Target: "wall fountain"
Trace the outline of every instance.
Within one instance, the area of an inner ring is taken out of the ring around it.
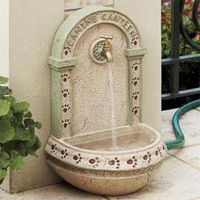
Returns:
[[[55,36],[53,43],[51,56],[48,61],[51,68],[51,103],[52,101],[51,110],[51,134],[46,147],[46,151],[48,155],[48,163],[58,175],[71,184],[83,190],[99,194],[108,195],[120,195],[133,192],[145,186],[148,182],[152,171],[159,165],[166,155],[166,147],[160,135],[156,130],[141,122],[140,118],[141,102],[141,88],[140,81],[142,64],[142,60],[147,50],[141,46],[141,40],[137,29],[133,22],[124,14],[112,8],[90,6],[77,11],[70,15],[59,28]]]

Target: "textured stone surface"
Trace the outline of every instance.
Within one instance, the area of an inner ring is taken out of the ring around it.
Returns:
[[[112,144],[111,139],[106,139],[104,134],[100,134],[92,139],[88,140],[88,144],[82,141],[79,144],[86,145],[76,149],[75,147],[79,147],[78,144],[74,146],[69,145],[67,140],[64,142],[53,137],[49,139],[46,150],[50,157],[47,161],[58,175],[68,182],[77,187],[90,192],[105,195],[119,195],[128,194],[140,189],[146,185],[152,172],[156,166],[160,164],[167,155],[166,148],[159,133],[144,124],[140,124],[130,129],[126,129],[121,132],[122,136],[117,136],[117,151],[111,151]],[[94,149],[89,149],[93,142]],[[99,139],[94,142],[94,138],[98,137]],[[125,130],[130,133],[125,135]],[[89,137],[87,135],[81,138]],[[70,140],[77,139],[77,137],[72,139]],[[100,145],[101,149],[98,149]]]
[[[108,170],[115,171],[117,170],[123,172],[120,176],[122,177],[126,175],[127,170],[138,169],[136,170],[147,169],[151,165],[155,165],[162,161],[166,154],[166,148],[163,143],[162,139],[159,133],[144,124],[140,124],[131,128],[122,129],[116,137],[117,146],[115,147],[117,151],[112,151],[112,133],[108,131],[108,134],[104,133],[95,134],[89,138],[88,136],[77,137],[73,139],[79,139],[79,142],[74,145],[69,143],[70,139],[64,141],[57,139],[54,137],[49,137],[48,143],[46,147],[46,151],[50,156],[58,161],[62,162],[63,165],[71,165],[72,167],[71,171],[76,172],[76,168],[82,168],[86,169],[93,170],[95,176],[99,176],[101,172],[95,172],[94,169],[99,170],[105,170],[105,172]],[[90,162],[91,159],[97,162],[96,164]],[[130,159],[132,163],[127,163]],[[133,161],[137,163],[132,165]],[[88,137],[88,141],[84,139]],[[87,141],[87,142],[80,141],[82,140]],[[121,133],[124,136],[120,136]],[[98,139],[94,139],[98,137]]]
[[[96,173],[87,171],[81,172],[81,170],[70,170],[61,167],[52,162],[49,162],[53,168],[62,178],[78,188],[91,193],[95,193],[101,195],[119,195],[128,194],[136,191],[142,188],[148,183],[149,179],[149,175],[143,172],[143,174],[139,174],[139,172],[135,175],[128,175],[127,172],[122,171],[121,174],[119,171],[120,177],[111,172],[106,171],[105,170],[106,174],[102,174],[100,175]]]
[[[137,29],[131,20],[125,15],[114,9],[102,7],[88,7],[78,11],[70,16],[59,28],[55,36],[52,48],[52,53],[51,57],[55,59],[71,59],[71,57],[77,57],[77,63],[72,70],[66,69],[63,75],[67,75],[71,77],[67,84],[62,83],[62,129],[63,135],[68,135],[64,133],[69,133],[73,136],[79,134],[85,134],[111,128],[111,126],[115,126],[120,127],[128,124],[137,123],[140,117],[140,77],[141,59],[145,54],[125,56],[124,51],[126,49],[140,51],[140,43],[141,43]],[[109,63],[98,64],[91,59],[91,55],[93,55],[93,44],[100,39],[103,34],[106,37],[110,36],[111,55],[114,59]],[[113,109],[115,117],[111,117],[111,92],[109,88],[109,68],[112,68],[113,80]],[[52,81],[52,93],[56,93],[54,89],[59,87],[55,85],[61,83]],[[53,119],[57,109],[61,109],[57,104],[52,111]],[[55,119],[52,126],[56,127],[60,119]],[[58,95],[53,95],[53,104],[57,102],[54,98],[60,99]],[[110,120],[115,118],[115,124]],[[60,132],[60,128],[54,131]]]
[[[128,124],[128,70],[127,61],[124,55],[124,50],[126,47],[126,39],[123,33],[115,26],[101,24],[92,28],[85,33],[80,40],[75,51],[75,55],[78,55],[78,65],[72,70],[73,100],[73,114],[72,125],[73,133],[76,134],[100,131],[111,128],[112,124],[111,108],[108,73],[108,64],[100,65],[93,62],[88,52],[90,51],[90,45],[102,35],[113,35],[113,40],[111,41],[112,47],[112,54],[114,58],[112,64],[114,89],[115,101],[115,105],[114,107],[116,115],[116,126],[118,127],[123,126]]]

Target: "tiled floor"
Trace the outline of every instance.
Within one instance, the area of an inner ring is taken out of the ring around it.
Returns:
[[[139,191],[133,194],[125,196],[115,197],[106,197],[95,195],[90,194],[81,191],[65,183],[42,188],[18,194],[11,195],[0,191],[0,200],[80,200],[84,199],[89,200],[99,200],[103,199],[118,200],[200,200],[200,108],[191,111],[182,117],[181,122],[181,126],[185,134],[186,142],[184,148],[177,150],[173,150],[169,151],[169,155],[160,168],[156,171],[154,176],[150,182],[146,187]],[[173,114],[176,110],[172,110],[163,112],[163,123],[162,132],[165,140],[169,140],[174,138],[173,132],[171,126],[171,121]]]

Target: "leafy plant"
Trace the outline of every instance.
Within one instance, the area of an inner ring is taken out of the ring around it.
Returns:
[[[8,79],[4,77],[0,76],[0,184],[4,180],[8,167],[12,169],[18,169],[22,166],[23,162],[23,158],[29,155],[36,155],[35,152],[39,149],[41,144],[39,138],[35,134],[35,128],[40,129],[42,125],[38,122],[33,120],[31,112],[29,110],[29,104],[26,102],[17,102],[15,98],[11,96],[12,92],[10,88],[4,85],[8,82]]]
[[[162,0],[162,8],[161,12],[162,30],[161,29],[162,35],[162,58],[165,58],[170,56],[171,36],[171,5],[169,0]],[[189,0],[191,1],[185,1],[183,13],[183,23],[187,30],[189,36],[195,43],[200,44],[200,40],[199,42],[200,36],[200,32],[198,32],[193,23],[192,18],[192,12],[193,0]],[[180,40],[179,48],[180,50],[180,55],[188,55],[199,53],[199,52],[188,45],[188,43],[187,45],[181,35]]]
[[[162,10],[161,15],[162,27],[161,31],[162,35],[162,58],[166,58],[170,57],[171,39],[171,5],[170,0],[162,0]],[[194,60],[193,63],[189,62],[180,64],[179,70],[180,74],[180,89],[184,89],[193,88],[197,86],[198,88],[198,85],[196,76],[198,73],[198,62]],[[200,33],[196,29],[192,20],[192,8],[194,1],[195,0],[185,0],[183,14],[183,21],[184,27],[186,27],[189,37],[196,43],[200,45]],[[170,68],[169,66],[165,66],[162,70],[162,91],[163,93],[168,92],[170,92]],[[200,52],[196,50],[191,47],[187,44],[186,43],[182,36],[180,34],[180,39],[179,48],[180,56],[183,55],[190,55],[199,53]],[[200,11],[200,7],[199,6],[198,11]]]

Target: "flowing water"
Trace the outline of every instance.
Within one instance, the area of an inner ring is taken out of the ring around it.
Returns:
[[[111,112],[111,117],[112,133],[112,148],[110,149],[114,150],[117,150],[118,148],[116,136],[116,125],[115,108],[115,96],[114,92],[113,77],[112,64],[108,63],[108,67],[109,79],[109,90],[110,96]]]

